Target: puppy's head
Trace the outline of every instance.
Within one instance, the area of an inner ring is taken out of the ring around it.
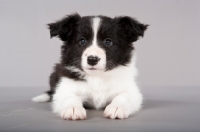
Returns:
[[[126,16],[111,18],[104,16],[88,16],[82,17],[77,14],[73,14],[67,16],[61,20],[54,23],[48,24],[50,31],[50,36],[53,37],[58,36],[64,43],[62,47],[62,54],[61,61],[64,66],[69,67],[77,68],[89,74],[92,74],[98,72],[105,72],[121,65],[125,65],[129,63],[132,56],[131,54],[133,49],[132,43],[138,40],[139,36],[143,37],[145,31],[148,25],[144,25],[132,18]]]

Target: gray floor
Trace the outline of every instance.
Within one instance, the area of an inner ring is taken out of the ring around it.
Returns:
[[[145,98],[143,109],[138,113],[125,120],[113,120],[107,119],[103,117],[103,111],[89,110],[87,112],[87,120],[81,121],[69,121],[63,120],[59,117],[52,113],[50,107],[50,103],[35,103],[30,101],[31,97],[41,93],[45,89],[38,90],[34,90],[34,88],[1,88],[0,97],[0,132],[27,132],[38,131],[46,132],[44,131],[53,132],[59,132],[63,131],[68,132],[101,132],[105,131],[122,132],[186,132],[200,132],[200,87],[141,87],[143,93]]]

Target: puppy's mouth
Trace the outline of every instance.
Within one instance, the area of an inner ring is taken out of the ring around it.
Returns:
[[[85,70],[90,71],[103,71],[105,70],[94,67],[89,67],[85,68]]]
[[[97,70],[99,69],[93,68],[87,68],[90,70]]]

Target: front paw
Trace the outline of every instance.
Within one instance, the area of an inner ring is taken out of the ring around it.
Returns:
[[[70,107],[63,109],[61,113],[61,117],[62,119],[73,120],[82,120],[86,119],[86,110],[82,107]]]
[[[118,106],[110,104],[110,105],[107,106],[104,112],[104,116],[108,118],[115,119],[124,119],[128,117],[129,115],[129,111],[123,107],[122,106]]]

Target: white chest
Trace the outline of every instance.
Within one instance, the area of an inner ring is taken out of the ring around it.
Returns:
[[[85,85],[86,88],[83,95],[81,96],[86,96],[83,98],[86,98],[86,102],[87,102],[91,105],[97,109],[99,109],[105,107],[105,105],[109,103],[113,98],[115,96],[122,91],[122,90],[118,84],[117,86],[117,82],[119,82],[119,81],[108,78],[96,78],[95,77],[88,79],[88,80]]]

